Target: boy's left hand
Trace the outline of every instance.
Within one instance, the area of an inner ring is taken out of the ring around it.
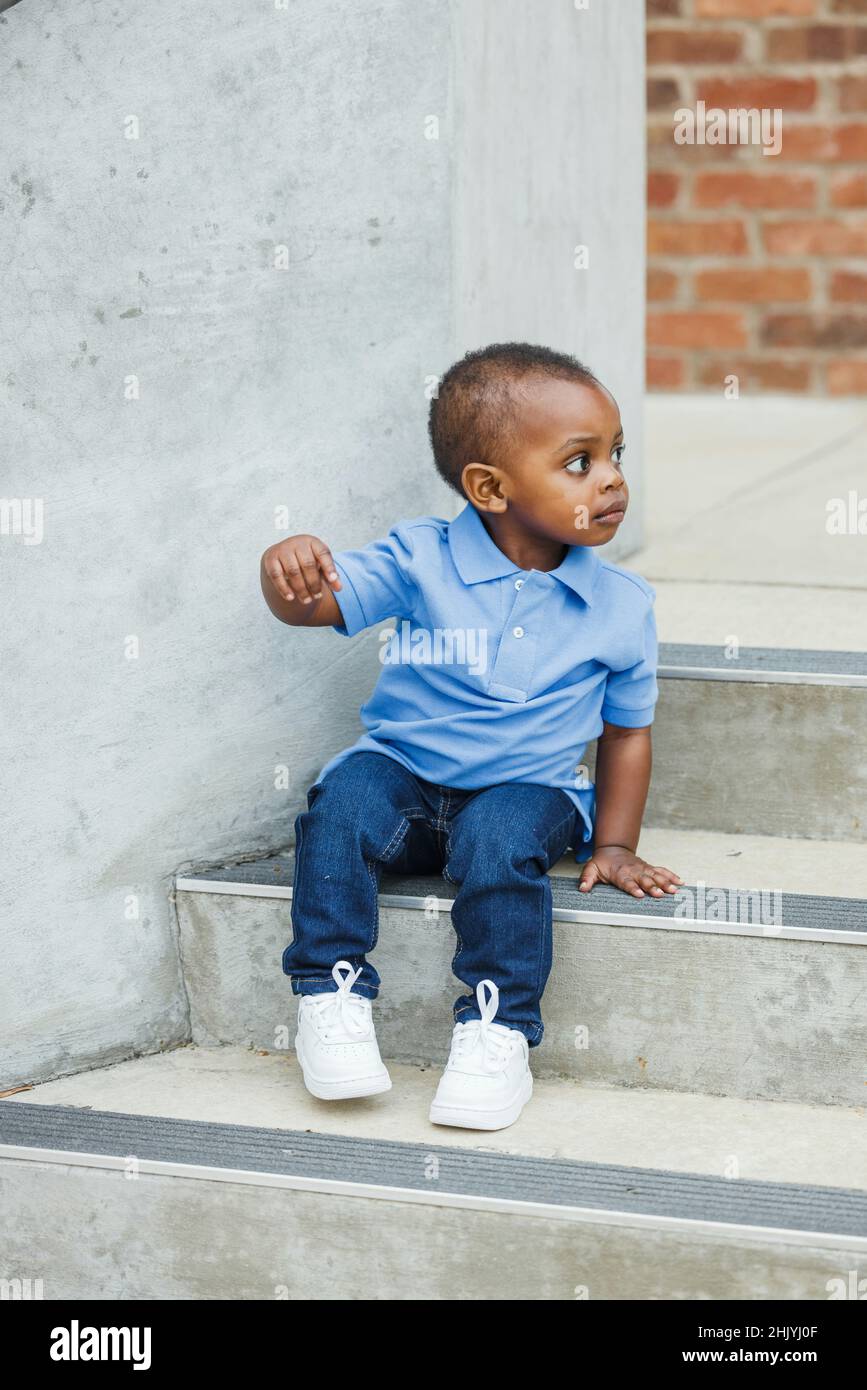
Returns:
[[[579,891],[588,892],[595,883],[608,883],[634,896],[661,896],[665,893],[675,893],[684,880],[667,868],[652,866],[624,846],[602,846],[595,849],[592,858],[583,865]]]

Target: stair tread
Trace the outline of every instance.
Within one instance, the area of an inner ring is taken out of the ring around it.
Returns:
[[[425,1152],[447,1148],[533,1159],[554,1159],[603,1166],[685,1173],[733,1182],[721,1176],[735,1159],[741,1184],[744,1180],[867,1192],[866,1107],[827,1107],[780,1101],[747,1100],[680,1092],[588,1085],[569,1079],[535,1079],[534,1097],[519,1121],[508,1129],[485,1134],[430,1125],[427,1114],[440,1069],[389,1063],[394,1089],[381,1097],[337,1103],[320,1102],[306,1092],[293,1052],[262,1052],[231,1046],[210,1048],[187,1046],[48,1082],[8,1098],[0,1110],[0,1143],[16,1142],[10,1135],[26,1133],[8,1113],[15,1108],[62,1107],[70,1116],[106,1112],[189,1121],[207,1120],[236,1128],[338,1135],[345,1139],[394,1141],[422,1145]],[[294,1017],[294,1001],[288,1002],[287,1017]]]
[[[788,582],[807,591],[835,586],[842,590],[867,590],[858,534],[838,535],[826,528],[828,502],[860,491],[867,420],[863,402],[742,396],[735,403],[720,393],[700,393],[685,399],[664,392],[646,399],[646,544],[626,563],[654,583],[665,580],[751,583],[764,589],[766,608],[772,610],[777,587]],[[852,647],[864,646],[864,627],[856,627],[855,614],[829,606],[816,625],[803,625],[803,632],[823,632],[831,624],[848,625]],[[725,604],[707,608],[708,630],[738,633],[742,641],[757,640],[732,623],[733,614]],[[773,610],[766,617],[774,641],[780,640]],[[669,641],[672,635],[665,624],[659,631]]]
[[[659,673],[661,677],[683,668],[698,669],[732,677],[748,671],[764,674],[783,673],[806,678],[823,673],[841,678],[846,676],[867,678],[867,652],[833,649],[816,649],[791,647],[739,645],[737,658],[726,655],[726,647],[721,643],[715,645],[667,641],[659,645]]]
[[[580,869],[570,854],[565,856],[551,869],[554,912],[598,914],[686,925],[695,916],[713,926],[715,919],[713,890],[757,894],[753,902],[731,896],[725,900],[725,920],[736,924],[739,920],[759,933],[780,929],[799,932],[825,928],[867,941],[867,871],[863,846],[849,846],[859,854],[841,852],[836,845],[836,864],[844,864],[864,896],[846,896],[836,892],[796,892],[781,890],[780,881],[757,883],[748,870],[755,870],[760,852],[753,842],[745,869],[728,872],[729,883],[697,879],[687,880],[678,895],[636,898],[612,886],[599,884],[586,894],[578,889]],[[230,885],[272,887],[283,892],[292,888],[294,853],[289,849],[240,863],[220,865],[178,874],[177,885],[180,892],[196,885],[199,890],[228,891]],[[441,876],[382,873],[380,895],[391,900],[407,899],[407,906],[417,906],[426,899],[453,900],[457,887]],[[660,830],[643,835],[641,851],[679,871],[678,842],[683,843],[683,833]],[[818,842],[791,841],[793,855],[809,855],[821,865],[821,847]],[[775,862],[781,873],[780,846],[784,841],[774,840]],[[693,867],[701,867],[694,845],[690,859]],[[716,845],[724,837],[736,843],[742,838],[713,836]],[[720,868],[720,850],[714,853],[715,867]],[[754,842],[762,837],[747,837]]]
[[[867,899],[867,856],[863,842],[839,840],[816,840],[779,836],[738,834],[700,829],[683,830],[649,825],[642,828],[639,853],[649,861],[670,867],[689,883],[704,882],[718,887],[780,889],[796,894]],[[551,871],[574,876],[577,868],[571,856],[564,856]]]
[[[862,556],[863,536],[827,533],[828,501],[861,492],[863,442],[867,427],[863,402],[744,395],[735,403],[719,392],[688,395],[653,393],[645,401],[646,537],[642,548],[626,557],[626,566],[645,576],[655,586],[658,632],[663,643],[727,642],[733,634],[743,646],[804,648],[814,644],[818,634],[825,649],[862,651],[867,645],[867,582]]]
[[[393,1188],[425,1195],[441,1194],[649,1216],[791,1231],[867,1237],[867,1193],[862,1191],[692,1173],[471,1149],[437,1145],[436,1168],[432,1169],[430,1144],[297,1130],[24,1103],[0,1109],[0,1143],[141,1160],[313,1180],[324,1184],[349,1183],[367,1188]]]
[[[646,575],[656,590],[655,610],[662,651],[669,644],[705,644],[711,636],[721,645],[734,635],[744,647],[762,648],[809,649],[819,633],[824,650],[844,655],[867,646],[867,592],[840,584],[814,585],[799,583],[793,574],[791,582],[751,583],[738,580],[693,580],[688,577],[669,578],[642,568],[642,556],[631,555],[624,564]]]

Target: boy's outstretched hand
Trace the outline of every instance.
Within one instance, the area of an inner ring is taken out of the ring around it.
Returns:
[[[290,537],[270,547],[263,555],[260,568],[263,594],[273,614],[290,625],[305,626],[326,626],[342,622],[341,611],[332,593],[342,587],[329,547],[315,535],[302,534]]]
[[[652,866],[624,846],[613,845],[596,848],[591,859],[583,865],[579,891],[588,892],[595,883],[608,883],[634,896],[661,896],[665,893],[675,893],[684,880],[667,868]]]
[[[286,600],[298,599],[305,604],[322,595],[323,579],[333,588],[341,588],[330,550],[325,543],[315,536],[303,534],[290,537],[270,547],[263,557],[263,566],[276,591]]]

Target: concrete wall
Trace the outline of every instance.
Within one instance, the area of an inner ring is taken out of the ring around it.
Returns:
[[[453,0],[455,73],[454,306],[456,340],[461,349],[505,337],[539,341],[577,354],[609,386],[620,406],[627,444],[626,467],[632,493],[629,516],[605,555],[618,559],[636,548],[641,538],[644,362],[645,185],[644,0],[588,0],[586,10],[567,0]],[[586,268],[575,267],[577,247],[585,248]]]
[[[304,791],[324,758],[356,736],[358,707],[376,674],[375,641],[285,630],[268,615],[258,592],[258,554],[281,533],[310,529],[339,549],[381,535],[395,519],[458,506],[437,480],[426,451],[424,383],[461,349],[491,336],[532,335],[586,352],[620,395],[633,443],[640,395],[641,154],[641,8],[628,0],[577,12],[570,0],[441,4],[439,0],[294,0],[283,10],[269,0],[235,9],[199,0],[152,0],[141,8],[78,0],[25,0],[0,17],[5,168],[0,191],[5,497],[42,500],[45,534],[32,545],[11,520],[0,540],[4,585],[1,754],[4,776],[0,1085],[50,1076],[164,1045],[189,1033],[168,885],[175,867],[286,844]],[[582,239],[597,247],[590,276],[560,269],[545,300],[527,258]],[[504,155],[556,97],[537,145],[526,139],[515,166]],[[502,228],[520,221],[523,250]],[[277,767],[288,767],[288,786],[274,787]]]

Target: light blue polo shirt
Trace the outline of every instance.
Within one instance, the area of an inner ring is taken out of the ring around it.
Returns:
[[[363,629],[395,619],[395,626],[380,632],[382,672],[360,714],[366,733],[322,767],[317,782],[354,751],[370,750],[388,754],[427,782],[466,789],[517,781],[560,787],[577,806],[576,859],[592,837],[596,793],[582,762],[585,747],[601,734],[604,721],[627,728],[652,724],[657,696],[657,638],[653,606],[656,591],[642,578],[600,558],[593,547],[572,546],[557,569],[521,571],[493,542],[476,510],[468,503],[454,521],[428,516],[397,523],[384,539],[333,555],[343,588],[333,593],[345,622],[333,629],[349,638]]]

